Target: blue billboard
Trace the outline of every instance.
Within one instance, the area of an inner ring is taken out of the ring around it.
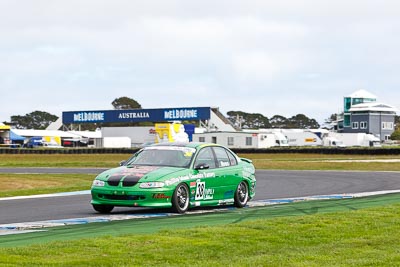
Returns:
[[[101,123],[110,123],[133,122],[159,122],[172,121],[195,120],[210,120],[211,107],[193,107],[191,108],[175,108],[153,109],[143,109],[121,110],[108,110],[86,111],[68,111],[62,113],[62,118],[63,124]]]

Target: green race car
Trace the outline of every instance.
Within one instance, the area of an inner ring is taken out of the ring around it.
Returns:
[[[169,208],[178,213],[185,213],[189,208],[202,206],[234,205],[238,207],[244,207],[250,199],[254,198],[256,181],[255,176],[255,169],[250,159],[240,158],[227,148],[216,144],[196,143],[163,143],[142,148],[128,160],[122,163],[120,167],[111,169],[99,174],[93,182],[91,190],[93,208],[100,213],[109,213],[116,206]]]

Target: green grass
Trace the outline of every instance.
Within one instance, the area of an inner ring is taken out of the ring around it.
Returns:
[[[80,174],[0,174],[0,197],[6,197],[26,195],[43,194],[61,192],[66,192],[84,190],[89,190],[92,182],[96,175]]]
[[[295,160],[304,161],[327,160],[345,160],[349,159],[360,160],[365,159],[363,160],[376,159],[391,159],[395,158],[400,159],[400,155],[358,155],[336,154],[317,154],[309,153],[311,154],[299,153],[254,153],[250,154],[242,153],[237,154],[242,157],[246,157],[254,159],[282,160],[288,160],[297,161]]]
[[[400,230],[400,203],[384,206],[353,211],[347,211],[301,216],[253,220],[217,226],[205,226],[187,229],[167,230],[152,234],[126,234],[83,239],[72,241],[59,241],[23,247],[0,249],[0,266],[7,266],[171,266],[396,266],[400,265]]]
[[[254,164],[257,169],[274,169],[297,170],[351,170],[374,171],[400,171],[400,164],[397,162],[386,163],[378,162],[329,162],[333,160],[339,161],[350,160],[393,159],[400,159],[400,155],[384,156],[350,155],[335,155],[313,154],[294,154],[240,154],[240,156],[252,159]],[[0,154],[0,167],[91,167],[110,168],[118,166],[119,162],[128,158],[130,154],[65,154],[48,155],[34,154]]]
[[[118,166],[120,161],[128,159],[131,156],[128,154],[0,154],[0,167],[94,167],[109,168]]]
[[[289,170],[325,170],[348,171],[400,171],[400,162],[389,162],[385,163],[381,162],[323,162],[325,161],[318,162],[296,161],[269,161],[255,160],[253,162],[257,169]]]
[[[400,159],[400,155],[380,156],[356,155],[336,155],[314,154],[297,154],[240,154],[239,156],[248,158],[253,160],[253,163],[257,169],[293,170],[329,170],[378,171],[400,171],[400,162],[368,162],[368,160]],[[357,160],[365,160],[365,162],[357,162]],[[345,162],[353,160],[353,162]]]

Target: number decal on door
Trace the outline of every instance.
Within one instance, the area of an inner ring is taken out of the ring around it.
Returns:
[[[202,200],[204,198],[205,186],[205,182],[197,182],[196,185],[196,191],[195,200]]]

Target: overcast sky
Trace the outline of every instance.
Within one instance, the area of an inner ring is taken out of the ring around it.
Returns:
[[[363,88],[376,95],[379,101],[400,108],[400,1],[336,0],[284,1],[266,0],[220,1],[120,0],[40,0],[0,0],[0,121],[9,121],[11,115],[24,115],[36,110],[44,111],[60,116],[65,111],[112,109],[111,103],[115,98],[126,96],[135,99],[145,108],[216,106],[224,113],[234,110],[263,114],[269,118],[277,114],[287,117],[302,113],[321,122],[332,114],[342,110],[343,97]]]

